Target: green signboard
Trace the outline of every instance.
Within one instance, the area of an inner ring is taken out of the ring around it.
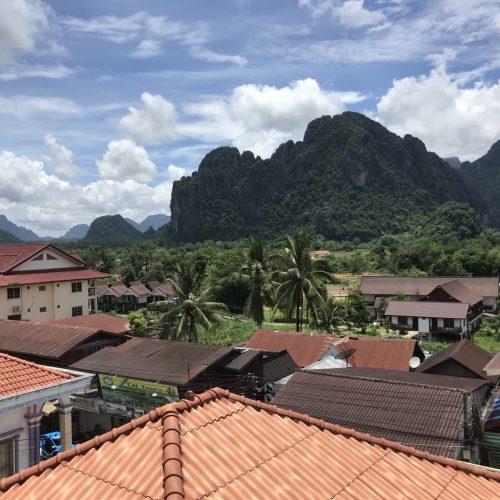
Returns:
[[[128,407],[140,409],[147,411],[156,407],[175,401],[179,401],[179,396],[177,387],[150,381],[122,377],[104,374],[99,374],[99,380],[104,400],[111,403]]]

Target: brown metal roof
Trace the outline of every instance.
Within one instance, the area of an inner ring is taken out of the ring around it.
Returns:
[[[468,303],[454,302],[441,302],[419,301],[401,301],[391,300],[387,306],[385,316],[403,316],[412,317],[435,318],[466,319],[470,307]]]
[[[465,339],[452,344],[447,348],[437,352],[428,358],[418,367],[416,371],[424,373],[428,370],[435,368],[440,364],[451,359],[459,363],[478,376],[483,378],[486,376],[483,370],[486,364],[494,357],[489,353],[469,340]]]
[[[286,331],[257,330],[246,344],[246,347],[274,352],[287,351],[298,366],[303,367],[307,366],[321,359],[334,342],[338,341],[338,337],[332,335],[322,334],[303,333]]]
[[[95,335],[99,333],[99,329],[95,328],[88,328],[37,322],[0,320],[0,352],[5,352],[15,354],[22,354],[39,357],[58,359],[71,350],[80,344],[90,339]]]
[[[192,401],[184,400],[153,410],[144,416],[5,479],[0,479],[0,495],[5,500],[19,498],[56,498],[60,500],[71,500],[75,498],[138,499],[150,498],[175,500],[201,498],[236,499],[264,498],[269,499],[304,499],[341,498],[345,499],[418,498],[440,499],[473,498],[488,500],[500,497],[500,474],[488,469],[430,454],[393,442],[363,434],[304,415],[235,395],[221,389],[212,389],[196,396]]]
[[[497,297],[499,293],[499,277],[409,277],[387,276],[373,276],[363,275],[361,279],[360,289],[363,294],[378,295],[393,295],[399,292],[410,296],[417,295],[425,296],[438,286],[457,280],[471,290],[483,297]]]
[[[349,375],[351,368],[336,370],[329,370],[329,374],[321,371],[301,371],[294,374],[286,385],[279,392],[272,403],[285,408],[302,413],[379,437],[400,442],[424,451],[450,457],[456,457],[462,445],[461,431],[464,420],[464,408],[466,393],[460,390],[396,381]]]
[[[483,300],[483,296],[477,293],[466,286],[459,280],[455,280],[440,286],[439,287],[448,294],[460,302],[469,304],[473,305]]]
[[[496,376],[500,375],[500,352],[499,352],[489,361],[483,369],[487,377],[492,376]]]
[[[69,325],[97,329],[101,331],[117,334],[124,334],[128,333],[130,324],[128,320],[123,318],[106,314],[93,314],[61,319],[48,322],[50,324]]]
[[[71,365],[73,369],[96,373],[103,373],[146,380],[153,380],[176,385],[184,385],[207,369],[211,365],[217,363],[233,351],[232,347],[224,347],[201,344],[142,338],[133,338],[116,347],[107,347]]]

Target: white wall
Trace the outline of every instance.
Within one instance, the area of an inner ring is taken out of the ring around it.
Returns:
[[[419,318],[418,321],[418,331],[422,333],[429,333],[430,325],[430,323],[429,318]]]
[[[74,268],[80,268],[84,265],[73,260],[68,258],[59,252],[51,251],[42,251],[31,259],[15,267],[14,271],[35,271],[55,269]],[[33,260],[42,253],[43,255],[43,260]],[[48,260],[47,257],[48,253],[57,259]]]
[[[29,466],[29,455],[28,440],[27,423],[24,417],[28,410],[28,408],[20,408],[6,412],[0,413],[0,435],[7,433],[19,428],[23,429],[20,433],[18,442],[19,458],[19,470],[23,469]]]

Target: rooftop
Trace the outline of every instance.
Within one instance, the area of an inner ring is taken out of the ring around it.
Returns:
[[[499,352],[487,363],[483,369],[483,372],[485,372],[486,376],[490,377],[491,376],[499,376],[500,374],[500,352]]]
[[[483,296],[477,293],[464,285],[462,281],[458,280],[455,280],[448,283],[438,286],[453,298],[463,303],[467,303],[473,305],[483,300]]]
[[[195,396],[193,401],[184,400],[153,410],[146,415],[10,477],[0,480],[0,495],[4,498],[56,497],[63,500],[80,497],[99,498],[164,498],[173,499],[209,497],[214,498],[403,498],[464,498],[471,497],[488,499],[500,496],[500,473],[427,453],[393,442],[363,434],[307,416],[235,395],[221,389],[214,389]]]
[[[75,268],[70,270],[57,270],[46,272],[40,272],[20,273],[0,275],[0,286],[7,286],[13,284],[20,285],[69,281],[106,278],[109,275],[90,269]]]
[[[447,348],[437,352],[428,358],[417,368],[416,372],[425,372],[434,369],[440,364],[449,360],[453,360],[462,365],[480,378],[485,378],[484,367],[492,360],[493,356],[489,353],[469,340],[464,339],[452,344]]]
[[[466,319],[469,308],[469,303],[451,302],[410,301],[400,301],[392,300],[388,303],[385,314],[387,316],[398,316],[436,318]]]
[[[129,321],[120,317],[106,314],[94,314],[90,315],[87,315],[71,317],[48,322],[50,324],[75,326],[96,329],[101,331],[119,334],[127,333],[129,330]]]
[[[62,371],[52,369],[5,354],[0,353],[0,398],[22,392],[66,381],[72,378],[71,375]]]
[[[411,381],[413,373],[405,373],[396,371],[348,368],[341,369],[305,371],[296,372],[273,400],[273,404],[295,411],[306,413],[314,417],[408,445],[428,452],[454,458],[462,445],[462,427],[464,423],[464,402],[468,391],[453,386],[453,381],[447,380],[436,381],[430,376],[422,384],[422,379]],[[479,388],[486,383],[473,380],[472,387]]]

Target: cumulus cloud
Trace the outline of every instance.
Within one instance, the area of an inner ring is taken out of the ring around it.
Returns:
[[[224,139],[229,140],[241,150],[250,150],[264,157],[270,156],[279,144],[287,139],[298,140],[302,139],[307,124],[313,119],[326,114],[336,114],[344,110],[346,104],[362,101],[363,96],[355,92],[338,92],[321,89],[316,80],[308,78],[294,82],[291,85],[279,88],[273,86],[248,84],[235,88],[229,98],[188,105],[185,112],[200,117],[198,121],[182,124],[181,129],[185,135],[211,141]]]
[[[145,91],[140,97],[144,105],[143,109],[129,108],[129,114],[125,116],[120,120],[119,127],[136,141],[145,144],[157,144],[163,142],[172,142],[180,136],[177,130],[177,115],[174,105],[160,95],[153,95]]]
[[[16,223],[29,227],[41,235],[60,235],[76,223],[89,223],[95,218],[101,215],[119,213],[130,218],[140,220],[153,213],[169,213],[169,208],[172,185],[172,179],[153,186],[131,179],[122,180],[100,179],[85,185],[79,185],[62,180],[56,175],[47,173],[44,163],[25,156],[16,156],[13,152],[3,151],[0,155],[0,169],[3,181],[0,185],[0,211]]]
[[[54,172],[63,177],[76,177],[79,173],[79,168],[74,164],[73,157],[73,152],[64,146],[60,144],[52,134],[48,134],[43,138],[50,151],[50,155],[47,160],[53,165]]]
[[[377,106],[378,119],[391,130],[401,135],[409,133],[422,139],[429,149],[443,157],[458,156],[463,160],[473,160],[484,154],[494,142],[500,139],[500,80],[493,83],[478,81],[466,84],[460,77],[448,73],[443,63],[426,75],[405,78],[394,81],[391,88],[380,100]]]
[[[151,180],[156,176],[157,172],[156,165],[150,160],[146,151],[143,147],[138,145],[133,141],[126,139],[111,141],[108,145],[108,147],[101,160],[97,160],[97,164],[100,176],[104,179],[109,179],[123,181],[128,180],[132,180],[140,182],[147,182]]]
[[[167,174],[170,180],[174,181],[182,178],[182,176],[186,175],[187,171],[185,168],[176,166],[177,165],[170,164],[167,168]]]

